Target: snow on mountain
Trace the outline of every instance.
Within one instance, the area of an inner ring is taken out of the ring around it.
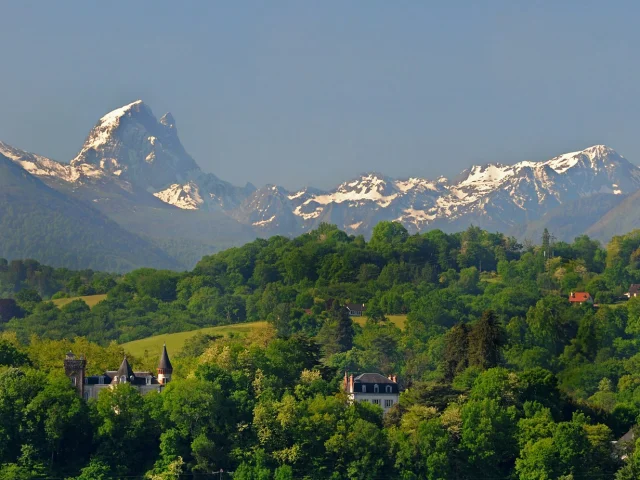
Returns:
[[[176,183],[184,183],[189,180],[190,171],[200,171],[198,166],[179,141],[174,121],[167,122],[165,117],[165,122],[159,122],[146,104],[139,100],[115,110],[103,116],[90,132],[79,153],[71,162],[71,166],[90,165],[98,168],[107,174],[120,177],[150,191],[162,190]]]
[[[373,225],[368,221],[398,220],[413,231],[420,231],[431,225],[442,225],[453,222],[457,225],[466,218],[481,223],[483,218],[492,225],[500,225],[506,228],[539,217],[549,210],[568,201],[600,193],[627,194],[640,188],[640,169],[610,148],[602,145],[597,145],[581,151],[569,153],[542,162],[524,161],[512,165],[492,164],[471,166],[452,182],[442,177],[435,181],[417,178],[395,180],[375,173],[367,174],[340,185],[333,191],[310,194],[303,190],[289,195],[294,213],[304,225],[312,226],[321,221],[337,222],[342,227],[355,233],[369,230]]]
[[[61,163],[39,155],[31,153],[18,149],[0,141],[0,153],[21,166],[29,173],[41,177],[48,177],[58,179],[69,182],[77,182],[85,178],[93,177],[94,178],[100,177],[104,174],[98,169],[87,165],[76,168],[70,165]]]
[[[166,189],[155,193],[153,195],[166,203],[170,204],[182,209],[189,210],[197,210],[204,203],[202,198],[200,195],[198,186],[193,182],[189,182],[183,185],[177,184],[173,184]]]
[[[294,205],[291,200],[302,199],[305,194],[293,195],[283,188],[273,185],[267,185],[253,192],[230,214],[239,221],[255,228],[261,233],[274,233],[292,235],[299,233],[303,227],[302,223],[293,214]]]
[[[640,169],[609,147],[598,145],[543,161],[523,161],[509,165],[494,163],[472,166],[452,181],[442,177],[435,180],[419,178],[395,179],[376,173],[367,173],[343,183],[329,192],[308,188],[292,192],[278,186],[268,185],[258,189],[249,184],[238,187],[202,170],[180,143],[174,117],[169,112],[157,120],[148,106],[139,100],[105,114],[94,126],[77,156],[68,165],[0,143],[0,152],[50,184],[61,182],[72,186],[71,190],[82,184],[84,197],[93,185],[100,202],[105,203],[118,188],[131,192],[131,201],[148,196],[154,203],[160,201],[183,210],[219,210],[260,233],[294,235],[313,228],[322,222],[334,223],[354,234],[366,234],[381,220],[399,220],[412,232],[433,228],[461,228],[470,223],[505,229],[530,222],[561,205],[596,194],[626,195],[640,189]]]
[[[89,134],[80,152],[71,162],[71,166],[92,165],[111,176],[125,179],[135,185],[148,191],[164,202],[179,208],[189,210],[201,209],[206,210],[231,209],[236,207],[254,190],[252,186],[236,187],[210,173],[203,172],[193,158],[188,154],[179,140],[175,118],[168,112],[158,121],[149,107],[139,100],[115,110],[103,116]]]

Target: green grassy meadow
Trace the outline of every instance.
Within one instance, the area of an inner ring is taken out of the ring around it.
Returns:
[[[229,333],[233,333],[243,335],[250,333],[253,329],[263,327],[268,323],[264,321],[253,322],[204,328],[190,331],[157,335],[137,340],[123,344],[123,347],[127,353],[137,356],[142,356],[146,350],[152,353],[160,350],[165,342],[170,352],[176,353],[181,350],[186,340],[198,333],[221,335],[225,336]],[[406,320],[406,315],[390,315],[386,317],[402,330]],[[360,325],[364,325],[366,321],[366,317],[354,318],[354,322]],[[60,299],[63,300],[72,300],[70,299]]]
[[[404,329],[405,324],[407,316],[405,315],[386,315],[386,318],[393,323],[400,329]],[[367,317],[356,317],[353,319],[355,323],[360,324],[358,325],[364,326],[367,320]]]
[[[266,321],[258,321],[260,322],[243,323],[204,328],[190,331],[157,335],[129,342],[122,345],[126,352],[136,356],[143,356],[146,349],[151,353],[160,352],[163,344],[166,343],[169,352],[174,355],[181,350],[186,340],[198,333],[220,335],[225,335],[232,333],[243,335],[250,333],[253,329],[265,326]]]
[[[72,302],[79,299],[84,301],[91,309],[98,303],[106,299],[107,295],[105,294],[100,294],[98,295],[94,295],[77,297],[67,298],[61,298],[53,300],[52,301],[55,305],[59,307],[59,308]]]

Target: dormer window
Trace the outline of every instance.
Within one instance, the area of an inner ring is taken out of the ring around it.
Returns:
[[[386,388],[386,393],[392,393],[392,387],[391,385],[387,385]]]
[[[146,379],[146,385],[151,385],[152,381],[152,377],[151,376],[147,376]]]
[[[374,393],[379,393],[379,386],[380,385],[376,384],[374,386],[373,392],[374,390]]]
[[[366,385],[362,385],[362,393],[366,393]]]
[[[98,382],[100,385],[104,384],[104,377],[101,375],[100,377],[99,375]]]
[[[122,375],[120,379],[121,384],[122,383],[126,383],[126,376],[124,375]]]

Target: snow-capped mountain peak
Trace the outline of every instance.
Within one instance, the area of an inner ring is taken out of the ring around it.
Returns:
[[[106,144],[109,140],[114,130],[118,128],[123,117],[130,115],[137,109],[148,109],[140,99],[136,101],[112,111],[103,116],[92,130],[89,135],[81,151],[72,163],[80,158],[88,150],[93,149],[97,149]]]
[[[441,176],[435,180],[417,177],[395,179],[376,172],[365,173],[326,191],[309,188],[290,191],[276,185],[236,187],[210,173],[203,172],[181,144],[173,115],[167,113],[158,120],[147,105],[138,100],[104,115],[91,130],[80,152],[68,165],[16,149],[0,142],[0,153],[51,184],[73,184],[71,190],[82,190],[91,198],[93,190],[101,200],[109,200],[113,186],[148,198],[157,206],[158,200],[183,210],[221,210],[237,220],[263,233],[296,234],[313,228],[321,222],[335,223],[350,233],[368,233],[380,220],[398,220],[414,232],[430,228],[458,229],[470,223],[504,231],[540,218],[552,209],[575,200],[597,194],[625,195],[640,189],[640,169],[606,145],[596,145],[541,161],[526,160],[510,164],[491,163],[472,166],[451,180]]]
[[[173,117],[169,114],[165,115],[162,122],[158,121],[149,107],[139,100],[105,114],[90,132],[80,152],[70,163],[75,166],[85,164],[96,166],[109,174],[120,177],[143,188],[153,190],[163,189],[175,184],[183,184],[188,178],[191,171],[200,171],[198,166],[185,150],[178,138]]]

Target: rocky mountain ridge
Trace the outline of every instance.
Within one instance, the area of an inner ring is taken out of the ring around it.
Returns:
[[[422,178],[394,179],[378,173],[366,173],[327,191],[310,188],[292,191],[271,184],[257,189],[249,183],[243,187],[235,186],[210,173],[204,172],[181,144],[173,116],[169,112],[158,120],[147,105],[139,100],[105,114],[91,130],[79,153],[67,164],[21,150],[0,142],[0,152],[52,187],[91,202],[108,214],[116,214],[119,218],[144,206],[155,211],[170,210],[173,217],[200,211],[199,221],[209,218],[205,212],[217,212],[251,230],[258,236],[277,234],[296,235],[314,228],[322,222],[334,223],[349,233],[368,235],[377,222],[384,220],[400,221],[413,233],[437,227],[447,231],[458,230],[472,224],[507,232],[524,232],[526,226],[564,205],[595,195],[623,196],[640,190],[640,169],[607,146],[597,145],[540,162],[522,161],[509,165],[494,163],[472,166],[454,179],[439,178],[434,180]]]

